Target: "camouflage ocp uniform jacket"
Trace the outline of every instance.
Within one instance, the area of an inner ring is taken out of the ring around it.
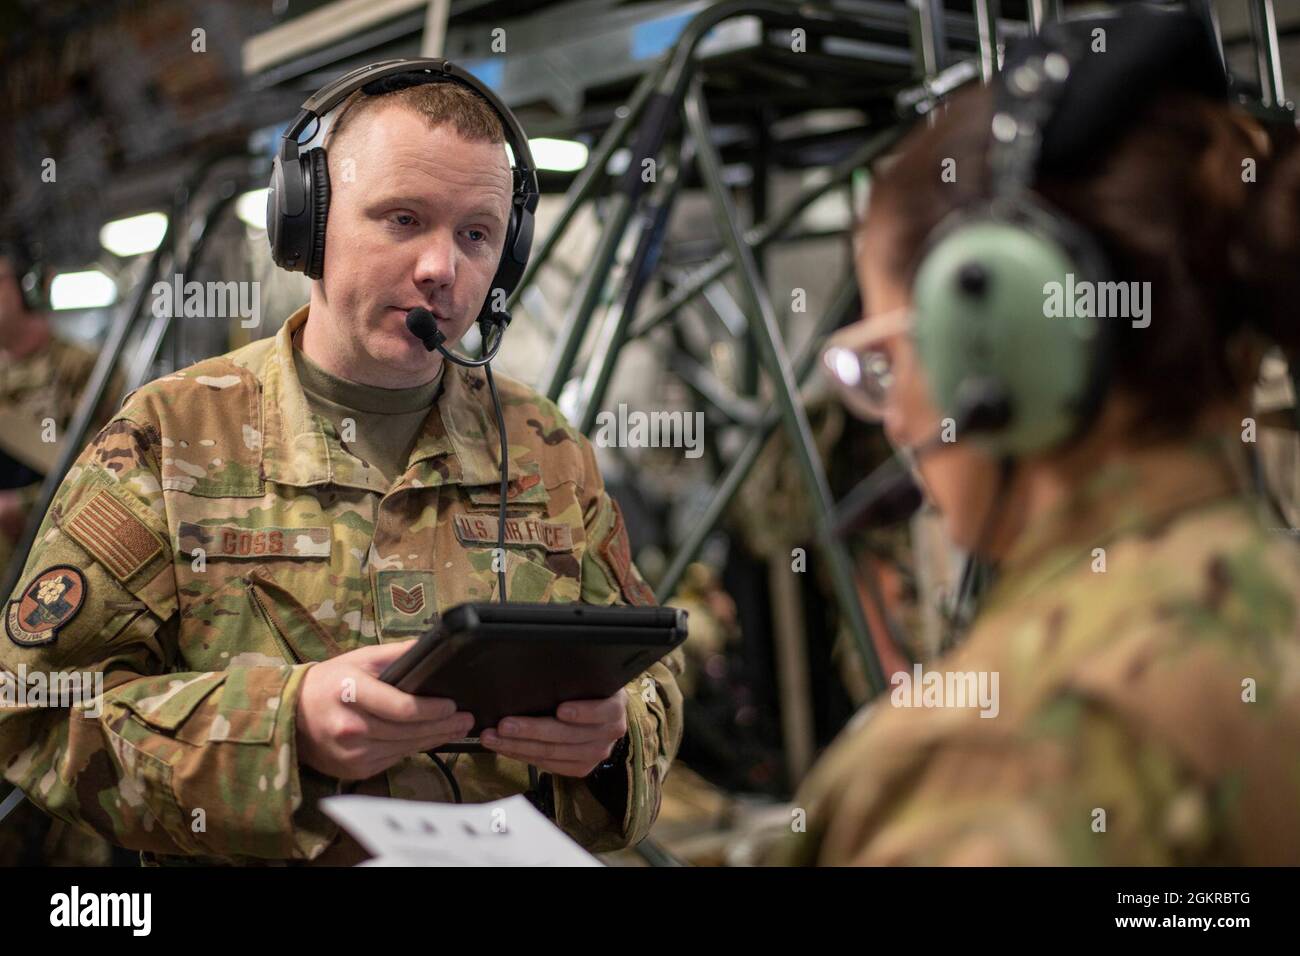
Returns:
[[[345,449],[331,424],[311,414],[293,365],[291,335],[308,317],[304,306],[274,336],[140,387],[86,449],[61,486],[8,608],[0,665],[9,671],[103,671],[102,712],[32,707],[0,711],[0,768],[44,810],[150,854],[241,861],[276,858],[350,863],[365,855],[318,810],[316,802],[342,785],[297,762],[294,711],[304,673],[312,663],[361,646],[413,638],[451,605],[498,598],[493,562],[499,502],[498,435],[484,373],[448,365],[439,398],[416,439],[406,472],[392,485]],[[619,509],[605,491],[589,442],[570,428],[553,405],[520,383],[498,377],[510,443],[506,573],[509,600],[530,602],[653,603],[653,596],[634,566]],[[679,653],[628,685],[626,807],[614,816],[581,779],[554,777],[556,820],[580,843],[600,852],[644,838],[658,811],[661,783],[682,736]],[[486,801],[528,789],[527,765],[488,753],[458,756],[452,766],[466,802]],[[426,755],[418,755],[346,791],[434,801],[451,799],[448,785]],[[67,591],[53,609],[40,607],[53,582]]]
[[[897,684],[862,711],[822,759],[795,798],[794,826],[769,861],[810,864],[1246,865],[1300,863],[1300,559],[1292,532],[1259,519],[1252,500],[1237,493],[1239,469],[1226,449],[1190,445],[1144,451],[1102,469],[1054,514],[1018,540],[963,646],[930,666],[948,682],[948,674],[998,675],[996,709],[937,696],[932,708]]]

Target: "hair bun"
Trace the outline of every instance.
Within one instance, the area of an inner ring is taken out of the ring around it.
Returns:
[[[1281,347],[1291,363],[1300,360],[1300,137],[1288,133],[1285,142],[1274,143],[1277,153],[1261,165],[1258,181],[1251,185],[1251,195],[1240,217],[1233,264],[1241,287],[1246,321]]]

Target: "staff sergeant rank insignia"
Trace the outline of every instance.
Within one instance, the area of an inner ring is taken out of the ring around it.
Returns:
[[[423,609],[425,601],[423,584],[418,584],[409,589],[405,589],[393,582],[390,586],[391,594],[394,607],[403,614],[414,614]]]
[[[79,569],[68,566],[53,566],[40,572],[24,590],[21,597],[8,603],[5,619],[8,636],[19,646],[37,646],[54,642],[59,629],[73,619],[84,603],[86,592],[86,580]]]

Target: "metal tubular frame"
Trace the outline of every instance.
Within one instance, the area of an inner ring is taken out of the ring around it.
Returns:
[[[944,19],[944,0],[908,0],[912,13],[911,24],[917,75],[921,77],[934,75],[948,66],[948,52]]]
[[[709,30],[730,17],[749,15],[789,18],[800,11],[785,4],[749,0],[726,0],[700,12],[685,29],[678,43],[637,86],[630,100],[601,139],[586,167],[567,192],[565,209],[540,246],[514,295],[516,301],[556,247],[580,206],[597,195],[608,162],[620,145],[631,139],[631,157],[619,189],[606,202],[601,236],[567,309],[541,383],[541,391],[554,401],[568,383],[615,264],[616,256],[639,206],[644,204],[639,237],[615,305],[599,322],[589,365],[581,377],[576,425],[586,433],[594,424],[623,344],[646,334],[731,270],[740,281],[747,322],[741,341],[753,369],[765,370],[773,386],[775,408],[755,416],[755,396],[732,393],[699,362],[683,360],[682,377],[695,394],[752,435],[738,458],[730,464],[704,516],[678,548],[655,592],[665,600],[718,522],[752,466],[769,434],[780,424],[786,431],[814,506],[817,543],[825,558],[841,609],[869,682],[877,692],[886,687],[848,549],[830,534],[827,518],[834,504],[799,396],[799,385],[814,362],[821,337],[831,329],[821,327],[792,367],[764,282],[758,254],[785,232],[806,208],[891,147],[906,130],[902,123],[886,128],[833,168],[829,180],[796,196],[774,217],[741,231],[722,176],[721,161],[708,132],[708,113],[699,89],[694,52]],[[725,248],[644,316],[636,318],[636,306],[657,261],[663,229],[680,184],[679,151],[694,148],[698,172],[723,223]],[[838,321],[847,317],[845,302],[854,301],[851,276],[828,315]],[[667,157],[651,190],[641,175],[643,162],[657,159],[663,152]],[[938,17],[930,19],[931,49],[942,50],[942,6],[933,4]],[[880,601],[879,588],[867,572],[862,583],[874,604]],[[834,22],[834,12],[817,10],[821,23]],[[680,120],[684,120],[690,136],[679,144]]]
[[[1256,49],[1258,75],[1263,105],[1267,108],[1284,108],[1288,106],[1285,93],[1284,79],[1279,48],[1276,16],[1272,0],[1251,0],[1250,7],[1251,31]]]
[[[701,361],[685,357],[669,364],[700,399],[739,427],[753,430],[749,443],[720,478],[715,495],[655,586],[660,600],[668,597],[716,524],[750,469],[764,440],[779,423],[786,429],[817,511],[819,543],[826,549],[835,589],[868,677],[877,691],[885,687],[845,551],[823,535],[820,523],[832,504],[802,409],[795,407],[798,383],[814,355],[801,355],[792,372],[763,282],[758,255],[782,235],[808,206],[892,147],[908,128],[904,121],[882,130],[834,168],[827,183],[803,191],[774,216],[743,230],[735,223],[717,152],[708,136],[707,109],[699,92],[694,57],[699,43],[711,28],[734,16],[751,15],[787,18],[795,14],[827,25],[852,15],[813,7],[797,8],[759,0],[724,0],[696,14],[673,49],[643,78],[600,140],[587,167],[567,191],[565,208],[532,260],[514,298],[520,297],[554,250],[580,206],[598,196],[609,160],[622,144],[633,147],[621,186],[606,202],[602,232],[589,266],[574,292],[543,377],[542,392],[556,400],[570,378],[615,263],[617,251],[646,192],[654,192],[617,303],[598,330],[590,366],[581,377],[577,421],[584,432],[593,426],[622,344],[650,333],[728,273],[736,273],[745,301],[748,325],[738,344],[753,351],[742,358],[757,359],[774,385],[776,407],[754,422],[752,394],[738,394],[716,380]],[[697,152],[696,166],[724,225],[724,248],[640,317],[634,311],[659,251],[651,222],[662,228],[680,174],[674,167],[672,190],[647,190],[640,165],[675,145],[679,111]],[[899,96],[900,111],[913,118],[928,114],[938,100],[975,76],[988,81],[999,69],[1000,0],[974,0],[978,57],[949,63],[943,5],[937,0],[911,0],[911,36],[923,75],[921,86]],[[1275,64],[1269,45],[1271,0],[1254,0],[1261,64]],[[1034,32],[1062,15],[1059,0],[1031,0],[1029,29]],[[878,599],[874,582],[866,580],[867,596]]]
[[[235,203],[240,193],[238,178],[232,177],[222,182],[222,191],[212,202],[197,222],[196,237],[187,254],[185,262],[180,272],[187,278],[197,274],[213,227],[218,223],[229,207]],[[165,340],[174,327],[175,313],[160,317],[155,317],[146,330],[139,344],[140,359],[139,370],[145,377],[156,359]],[[175,346],[179,344],[179,336],[172,335],[173,355],[171,364],[173,369],[179,366],[178,353]],[[147,378],[126,382],[128,393],[143,384]]]
[[[1040,32],[1046,24],[1061,18],[1060,0],[1028,0],[1029,26],[1031,33],[1036,34]]]
[[[973,0],[978,36],[981,78],[986,83],[991,81],[1000,68],[998,49],[997,22],[1000,15],[1000,0]]]
[[[55,467],[45,476],[38,501],[32,512],[33,516],[45,516],[64,477],[85,446],[89,428],[129,337],[145,314],[151,291],[165,257],[176,260],[179,234],[176,224],[185,212],[190,198],[202,187],[212,170],[221,162],[239,154],[222,147],[205,156],[175,193],[164,236],[150,257],[145,273],[133,293],[130,307],[116,315],[65,435],[65,443]],[[28,521],[9,567],[3,569],[2,593],[8,595],[12,593],[39,530],[40,520]],[[204,231],[196,239],[188,265],[196,265],[205,243],[206,230],[216,219],[211,215],[203,223]]]
[[[532,282],[540,266],[548,260],[581,205],[596,192],[611,158],[640,116],[652,90],[658,85],[667,64],[664,59],[638,83],[626,105],[619,110],[620,114],[603,135],[590,156],[587,164],[566,191],[565,206],[556,222],[539,247],[534,251],[517,287],[508,302],[508,307],[513,307],[522,293]]]
[[[854,171],[868,165],[894,145],[906,131],[902,124],[888,128],[877,134],[852,154],[833,168],[830,178],[823,184],[801,192],[774,218],[745,230],[745,241],[756,249],[762,249],[781,235],[809,206],[831,190],[847,182]],[[634,322],[630,335],[634,338],[644,335],[684,305],[703,292],[706,287],[730,271],[734,263],[730,250],[724,250],[694,272],[690,280],[673,291],[656,307]]]
[[[687,84],[694,71],[696,50],[711,28],[737,15],[765,15],[777,18],[797,17],[799,8],[770,0],[724,0],[698,13],[685,28],[676,45],[636,89],[621,131],[627,131],[636,115],[631,106],[637,106],[643,117],[631,149],[631,157],[619,188],[609,200],[605,227],[592,257],[592,264],[577,288],[542,381],[542,392],[553,400],[558,398],[576,359],[591,316],[600,298],[634,209],[648,185],[642,173],[643,163],[657,159],[676,117]],[[593,173],[584,186],[593,191],[617,143],[608,132],[586,167]],[[574,200],[542,247],[542,253],[549,251],[572,217]],[[520,293],[530,275],[526,274],[519,287]],[[576,181],[569,193],[574,194],[580,184]]]
[[[701,172],[723,231],[723,237],[732,254],[759,358],[773,385],[775,401],[805,481],[812,495],[818,543],[825,554],[837,594],[871,684],[877,692],[887,687],[879,659],[869,639],[869,626],[857,592],[851,554],[831,530],[830,517],[834,502],[804,408],[798,399],[799,389],[766,288],[751,249],[741,233],[735,207],[723,179],[721,158],[711,139],[709,115],[703,98],[701,77],[694,76],[684,105],[686,123],[695,143]]]
[[[672,561],[657,583],[656,593],[662,599],[671,595],[687,569],[716,527],[734,496],[746,478],[768,438],[782,420],[776,409],[768,409],[753,431],[748,441],[728,467],[719,481],[715,492],[701,516],[693,525],[685,540],[680,543]],[[796,355],[793,364],[795,377],[801,384],[806,381],[815,364],[821,339],[847,318],[858,300],[855,279],[850,275],[843,279],[830,307],[819,318],[809,339]]]
[[[606,317],[596,341],[593,354],[599,358],[594,368],[589,368],[581,387],[582,410],[577,428],[585,433],[591,430],[600,407],[600,399],[606,391],[632,318],[646,285],[657,265],[669,214],[682,183],[680,160],[681,147],[675,144],[669,147],[663,175],[659,180],[643,215],[637,245],[625,277],[625,288],[615,309]]]

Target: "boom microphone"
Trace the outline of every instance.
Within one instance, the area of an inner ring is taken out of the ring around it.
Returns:
[[[441,351],[440,347],[447,338],[437,326],[436,319],[430,311],[421,307],[409,310],[405,320],[408,331],[423,343],[428,351],[433,351],[436,347]]]
[[[913,462],[946,444],[940,430],[924,442],[902,448],[874,470],[835,506],[832,515],[832,530],[837,537],[847,537],[867,525],[887,527],[908,519],[920,508],[923,496],[909,468],[901,465],[905,453]],[[1012,410],[1003,390],[989,381],[974,381],[963,392],[953,431],[967,434],[996,430],[1005,426],[1012,418]]]
[[[438,350],[448,361],[467,368],[484,367],[499,431],[500,475],[500,500],[498,520],[498,540],[494,562],[497,568],[499,596],[500,603],[506,603],[505,546],[509,476],[508,444],[503,410],[490,363],[499,349],[509,317],[507,313],[499,313],[505,317],[496,321],[500,329],[493,347],[487,350],[485,337],[485,356],[478,360],[468,360],[455,355],[443,345],[447,337],[437,326],[436,319],[430,311],[421,306],[408,310],[405,321],[408,331],[425,345],[427,351]]]
[[[503,334],[510,321],[510,314],[503,312],[493,313],[482,321],[484,337],[484,357],[476,360],[464,358],[453,353],[444,346],[447,337],[437,326],[436,318],[430,311],[422,307],[417,307],[407,311],[406,324],[409,332],[424,344],[428,351],[438,350],[448,361],[466,368],[485,367],[496,355],[503,339]],[[489,327],[495,325],[498,330],[495,340],[489,348]]]

